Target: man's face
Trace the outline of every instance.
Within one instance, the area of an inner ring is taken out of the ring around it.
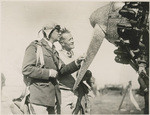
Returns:
[[[61,34],[59,30],[55,29],[52,33],[51,36],[55,42],[59,40],[60,38],[60,34]]]
[[[72,36],[71,33],[64,33],[65,34],[62,34],[63,39],[64,38],[62,45],[65,49],[70,50],[74,48],[74,41]]]

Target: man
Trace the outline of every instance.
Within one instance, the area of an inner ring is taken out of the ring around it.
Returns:
[[[30,88],[29,86],[30,94],[29,100],[30,104],[30,109],[32,114],[55,114],[55,106],[60,107],[61,101],[61,96],[60,91],[56,77],[62,76],[73,73],[74,72],[79,69],[80,64],[84,57],[79,58],[75,61],[74,61],[67,65],[63,64],[59,58],[59,56],[56,50],[55,49],[54,43],[58,41],[60,37],[60,26],[55,24],[51,24],[51,25],[44,26],[40,32],[44,33],[43,34],[43,38],[39,41],[33,41],[27,48],[25,52],[25,56],[24,56],[22,72],[25,77],[30,79]],[[44,65],[40,68],[41,64],[36,58],[37,45],[40,45],[42,48]],[[57,113],[60,113],[59,107],[58,110]]]
[[[60,87],[62,95],[62,106],[61,110],[62,114],[73,114],[71,113],[78,114],[82,107],[82,114],[84,114],[86,110],[84,110],[88,107],[85,107],[86,102],[88,98],[84,100],[83,101],[83,96],[84,98],[87,93],[88,95],[89,90],[87,86],[82,82],[77,90],[77,94],[75,95],[72,91],[72,89],[74,85],[76,78],[76,74],[77,74],[76,72],[71,75],[70,75],[63,77],[62,78],[64,79],[59,79],[60,83]],[[74,41],[72,36],[70,32],[70,31],[65,28],[63,28],[61,34],[62,34],[60,39],[59,41],[62,47],[62,48],[59,52],[60,57],[62,61],[66,64],[70,63],[71,61],[76,59],[76,56],[73,50],[74,48]],[[93,86],[91,79],[92,75],[90,71],[88,70],[85,75],[83,79],[83,81],[87,81],[88,84],[92,86],[91,87]],[[81,104],[82,102],[82,106]]]

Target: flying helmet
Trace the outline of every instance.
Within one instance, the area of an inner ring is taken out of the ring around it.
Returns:
[[[59,32],[61,28],[60,25],[59,25],[55,23],[50,23],[52,24],[47,24],[42,27],[42,28],[38,33],[38,35],[41,31],[42,32],[44,37],[48,39],[48,37],[49,39],[51,35],[54,30],[57,29]]]

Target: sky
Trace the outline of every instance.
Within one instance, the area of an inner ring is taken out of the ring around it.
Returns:
[[[61,25],[69,29],[74,37],[75,43],[75,47],[76,52],[81,53],[79,54],[85,53],[92,38],[93,30],[94,30],[90,24],[89,19],[91,13],[107,3],[105,2],[93,1],[95,2],[89,1],[69,1],[71,2],[63,1],[19,1],[11,1],[13,2],[7,1],[3,1],[1,4],[1,49],[1,71],[6,77],[6,86],[21,86],[23,85],[21,69],[22,65],[23,58],[26,48],[33,40],[38,39],[38,32],[42,27],[42,26],[51,22],[56,22]],[[98,87],[102,87],[106,84],[122,84],[127,85],[131,79],[134,89],[139,87],[137,80],[138,77],[136,72],[128,65],[119,64],[114,61],[115,55],[113,52],[117,48],[113,45],[109,43],[105,38],[98,52],[89,68],[92,72],[94,77],[96,78],[96,82]],[[56,45],[59,49],[60,47],[57,42]]]

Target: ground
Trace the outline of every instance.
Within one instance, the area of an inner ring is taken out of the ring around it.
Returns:
[[[94,98],[92,106],[92,110],[91,113],[94,114],[143,114],[143,110],[141,111],[136,110],[136,109],[133,104],[132,104],[130,100],[128,92],[127,95],[126,94],[125,98],[121,107],[121,109],[119,112],[118,109],[120,104],[123,97],[123,95],[119,95],[121,94],[116,91],[110,91],[106,94],[101,95],[103,94],[101,94],[95,98]],[[136,96],[134,92],[133,91],[133,96],[134,94],[135,99],[139,105],[142,110],[144,107],[144,98],[141,96],[137,95]]]
[[[91,114],[143,114],[143,111],[138,111],[131,102],[129,96],[129,94],[127,94],[125,98],[121,107],[121,109],[119,112],[118,110],[120,103],[122,99],[123,95],[119,94],[121,93],[117,91],[108,91],[107,93],[103,94],[99,94],[97,97],[93,98],[92,105],[92,109]],[[4,98],[1,101],[1,109],[2,115],[6,114],[8,115],[12,114],[11,113],[9,106],[11,102],[11,98],[7,97],[9,96],[5,97],[7,95],[1,97]],[[134,92],[133,93],[133,94],[135,98],[141,109],[145,108],[144,107],[144,98],[141,96],[137,95],[136,96]],[[10,90],[14,93],[16,92],[14,90]]]

